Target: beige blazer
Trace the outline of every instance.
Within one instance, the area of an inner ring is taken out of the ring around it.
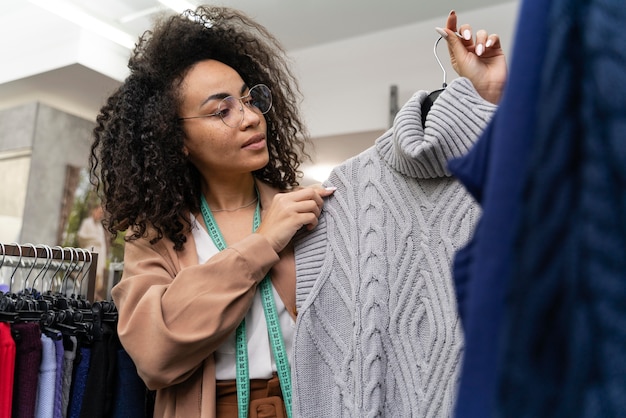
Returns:
[[[265,238],[257,234],[253,234],[209,259],[205,264],[199,265],[195,243],[190,232],[183,251],[174,251],[172,242],[165,237],[152,246],[148,237],[126,243],[122,279],[111,292],[119,312],[118,332],[121,343],[135,363],[139,374],[149,389],[156,390],[155,417],[207,418],[215,416],[215,367],[213,353],[242,320],[252,303],[256,287],[270,269],[273,284],[288,310],[295,315],[295,269],[292,246],[277,255]],[[276,191],[263,184],[258,184],[262,206],[268,208]]]

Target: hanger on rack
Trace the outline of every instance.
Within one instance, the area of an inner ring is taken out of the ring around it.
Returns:
[[[437,51],[437,47],[439,43],[443,37],[441,35],[435,42],[433,50],[435,58],[441,69],[443,73],[443,81],[442,88],[431,92],[422,104],[421,108],[421,112],[422,126],[425,127],[426,119],[427,115],[431,108],[434,102],[447,86],[446,77],[446,71],[438,56]]]
[[[11,286],[11,282],[13,277],[14,271],[9,280],[9,286],[6,292],[0,292],[0,321],[12,323],[16,320],[17,314],[13,311],[15,310],[14,303]],[[0,268],[4,265],[6,258],[6,246],[2,243],[0,243],[2,251],[2,260],[0,264]]]
[[[4,293],[0,302],[0,320],[11,323],[22,321],[40,320],[36,313],[32,313],[36,310],[35,305],[30,297],[27,297],[24,291],[15,292],[15,276],[18,270],[28,266],[23,262],[24,252],[22,246],[16,243],[12,243],[13,248],[17,249],[18,254],[10,254],[11,257],[19,257],[14,264],[9,280],[9,288],[8,292]],[[2,248],[5,255],[7,255],[7,249],[3,244]]]
[[[28,287],[28,280],[39,260],[36,247],[32,244],[27,243],[22,246],[32,248],[32,255],[22,253],[20,249],[20,260],[23,256],[35,258],[29,264],[24,263],[22,267],[26,268],[30,266],[26,275],[23,279],[22,289],[17,294],[15,309],[21,319],[26,320],[41,320],[41,314],[48,308],[43,304],[39,303],[38,298],[39,292],[35,289]]]
[[[26,322],[37,322],[45,334],[55,339],[70,335],[76,336],[83,342],[88,344],[102,337],[103,323],[112,323],[117,321],[117,310],[114,303],[104,301],[91,303],[83,294],[83,286],[93,278],[95,263],[92,253],[80,248],[12,243],[7,245],[0,243],[1,256],[0,267],[10,267],[9,289],[5,293],[0,292],[0,321],[11,323]],[[23,270],[24,275],[17,275],[17,270]]]
[[[83,290],[83,285],[86,281],[87,277],[89,274],[89,266],[91,266],[93,261],[93,257],[92,253],[79,248],[78,250],[83,253],[83,263],[76,279],[75,283],[79,283],[79,290],[77,294],[75,288],[74,290],[75,298],[78,304],[83,308],[90,308],[91,306],[88,300],[81,295],[84,295]],[[90,259],[87,261],[87,257]],[[87,266],[87,269],[84,268]]]
[[[55,247],[60,254],[61,262],[55,271],[51,280],[51,285],[47,292],[43,295],[43,298],[50,300],[53,306],[52,311],[47,313],[44,323],[47,330],[60,332],[63,335],[78,336],[83,342],[90,343],[93,339],[92,335],[91,312],[85,312],[86,307],[77,303],[75,293],[67,297],[67,279],[73,275],[79,264],[80,264],[79,276],[87,266],[87,273],[91,264],[91,254],[81,249],[57,246]],[[60,281],[61,285],[59,291],[55,292],[52,291],[52,284],[61,266],[70,261]],[[76,277],[72,277],[74,281],[73,290],[75,292],[75,283]],[[79,250],[83,255],[82,260],[80,259]],[[87,254],[89,254],[89,264],[87,260]],[[69,255],[69,260],[64,256]]]
[[[41,287],[42,291],[41,293],[43,294],[45,290],[45,275],[49,270],[51,264],[53,260],[53,255],[52,248],[47,245],[42,244],[37,246],[37,248],[42,248],[46,251],[44,263],[37,274],[34,278],[31,287],[35,289],[37,288],[37,284],[40,279],[42,283]]]
[[[23,266],[22,260],[23,254],[22,248],[19,244],[15,243],[10,244],[15,246],[15,248],[17,248],[19,252],[19,257],[17,261],[18,262],[15,262],[14,268],[10,276],[9,281],[9,294],[13,294],[14,282],[15,276],[18,270],[21,266]]]
[[[0,247],[2,250],[2,259],[0,262],[0,268],[2,267],[6,258],[6,249],[4,243],[0,242]]]

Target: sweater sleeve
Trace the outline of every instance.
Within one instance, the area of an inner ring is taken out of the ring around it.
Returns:
[[[113,290],[112,294],[119,311],[118,332],[120,340],[137,367],[139,374],[150,389],[160,389],[186,380],[240,323],[251,305],[257,285],[279,258],[265,239],[257,234],[253,234],[210,258],[206,263],[199,265],[195,264],[179,269],[181,255],[170,248],[172,243],[164,239],[153,245],[145,238],[126,243],[123,278]],[[188,240],[184,252],[195,252],[195,246]],[[187,253],[187,258],[196,255]]]

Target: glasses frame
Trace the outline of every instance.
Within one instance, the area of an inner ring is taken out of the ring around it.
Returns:
[[[229,125],[225,120],[221,110],[210,114],[177,118],[181,121],[192,119],[208,118],[209,117],[219,116],[222,122],[228,127],[235,128],[240,126],[244,119],[244,109],[245,107],[258,114],[265,115],[272,109],[273,101],[271,90],[267,85],[261,83],[255,85],[250,88],[247,94],[238,98],[234,96],[230,95],[221,100],[218,106],[219,110],[224,101],[231,99],[236,99],[239,103],[240,119],[236,126]],[[258,87],[264,87],[269,94],[269,105],[267,110],[263,112],[256,106],[252,104],[252,100],[245,104],[244,100],[251,97],[252,91]]]

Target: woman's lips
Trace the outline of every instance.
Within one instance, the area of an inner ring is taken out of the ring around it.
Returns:
[[[242,145],[242,148],[248,149],[252,149],[254,150],[263,148],[266,146],[265,135],[263,134],[257,134],[252,137]]]

